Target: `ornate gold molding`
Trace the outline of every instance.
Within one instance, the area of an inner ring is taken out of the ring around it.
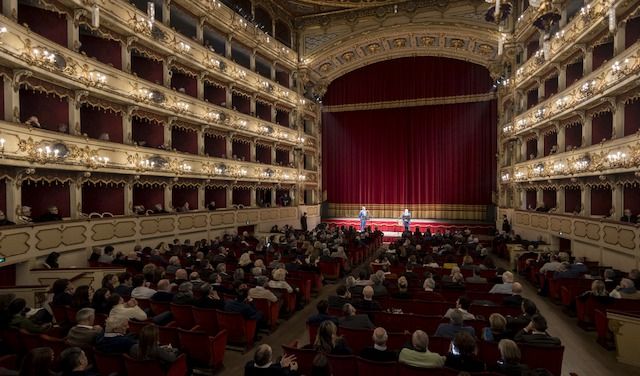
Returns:
[[[479,102],[490,101],[496,98],[496,93],[487,93],[485,94],[480,94],[456,96],[425,98],[421,98],[406,100],[401,100],[387,101],[364,103],[343,105],[327,106],[322,108],[322,112],[335,112],[358,111],[397,108],[428,106]]]

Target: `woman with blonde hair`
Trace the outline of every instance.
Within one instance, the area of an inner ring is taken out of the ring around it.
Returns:
[[[505,317],[498,313],[494,313],[489,316],[489,320],[490,326],[483,329],[482,335],[482,339],[489,342],[497,342],[505,338],[507,338],[508,334],[506,330],[507,321]]]
[[[342,337],[337,336],[337,326],[332,321],[326,320],[321,323],[318,329],[314,343],[304,347],[308,348],[312,348],[319,352],[334,355],[351,355],[352,353],[351,349],[346,344]]]
[[[243,269],[246,273],[250,273],[251,271],[252,265],[253,263],[250,256],[249,252],[244,252],[240,257],[238,261],[238,266]]]
[[[490,369],[506,376],[520,376],[524,374],[528,374],[529,369],[526,365],[521,363],[521,353],[516,343],[509,339],[502,339],[498,344],[498,348],[500,352],[501,359],[499,360],[497,365],[493,367],[489,367]]]
[[[284,289],[291,294],[294,290],[285,280],[287,272],[284,268],[279,268],[272,271],[273,280],[270,280],[268,283],[269,288]]]

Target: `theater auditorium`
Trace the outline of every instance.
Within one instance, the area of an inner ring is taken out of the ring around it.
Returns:
[[[0,376],[186,376],[196,375],[297,376],[640,376],[640,0],[0,0]]]

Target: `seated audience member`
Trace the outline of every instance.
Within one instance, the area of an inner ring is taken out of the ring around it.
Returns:
[[[450,318],[451,314],[456,310],[462,313],[463,317],[463,320],[475,320],[476,316],[468,312],[471,302],[466,296],[460,296],[456,302],[456,308],[452,308],[448,309],[444,316],[446,318]]]
[[[498,347],[500,354],[500,360],[494,367],[489,367],[491,371],[499,373],[506,376],[520,376],[528,374],[529,369],[526,365],[521,363],[521,353],[516,343],[509,339],[503,339],[498,343]]]
[[[172,303],[180,305],[195,305],[195,300],[193,290],[193,284],[190,282],[185,282],[180,284],[178,288],[178,292],[174,296]]]
[[[398,279],[397,285],[398,287],[398,292],[395,293],[391,296],[396,299],[410,299],[412,298],[412,294],[408,291],[408,281],[406,277],[403,276]]]
[[[132,277],[130,273],[125,272],[118,274],[118,279],[119,283],[117,287],[113,291],[121,296],[127,297],[131,295],[132,288]]]
[[[24,376],[47,376],[56,375],[51,370],[55,356],[53,350],[49,347],[38,347],[29,351],[25,356],[22,361],[19,373],[15,373],[15,375]]]
[[[44,333],[50,328],[50,324],[40,325],[26,316],[26,311],[28,311],[25,300],[21,298],[17,298],[10,302],[7,309],[10,317],[9,326],[10,328],[19,329],[24,329],[31,333]]]
[[[344,328],[353,329],[372,329],[375,327],[374,325],[366,314],[358,314],[355,308],[350,304],[348,303],[343,306],[343,314],[344,316],[339,319],[339,326]]]
[[[133,288],[131,292],[131,297],[138,299],[150,299],[154,295],[155,295],[157,291],[148,287],[150,283],[145,281],[144,275],[140,274],[134,276],[132,280],[132,286]]]
[[[640,299],[640,291],[637,290],[633,281],[633,280],[627,278],[623,278],[620,282],[619,286],[614,290],[610,293],[610,297],[617,299]]]
[[[0,226],[4,226],[15,225],[15,223],[7,219],[5,214],[3,210],[2,212],[0,209]]]
[[[311,372],[310,376],[332,376],[331,368],[329,362],[327,358],[324,354],[320,353],[313,358]]]
[[[224,301],[212,287],[210,284],[205,282],[199,286],[200,298],[196,299],[195,306],[200,308],[215,309],[224,310]]]
[[[70,282],[68,279],[57,279],[53,284],[51,288],[51,292],[53,296],[51,303],[51,305],[58,306],[64,306],[71,305],[73,301],[74,286]]]
[[[95,313],[103,314],[108,315],[112,306],[108,302],[111,295],[110,291],[106,288],[100,288],[94,293],[91,306],[95,311]]]
[[[446,358],[445,366],[459,371],[472,372],[482,372],[486,369],[484,362],[483,362],[477,358],[477,353],[476,342],[473,336],[466,332],[459,332],[454,337],[450,347],[450,351]]]
[[[494,313],[489,316],[489,322],[490,326],[483,329],[482,335],[482,339],[489,342],[497,342],[502,339],[507,338],[508,334],[506,329],[507,321],[505,317],[498,313]]]
[[[423,286],[424,291],[429,292],[434,292],[435,286],[436,286],[435,281],[434,279],[430,277],[425,279]]]
[[[173,256],[169,258],[169,263],[166,268],[166,273],[173,274],[175,274],[177,270],[181,268],[180,260],[178,256]]]
[[[234,300],[229,300],[225,301],[224,310],[228,312],[233,312],[240,313],[245,319],[250,320],[254,320],[261,321],[263,317],[262,313],[259,311],[251,304],[252,300],[248,296],[248,290],[246,285],[241,285],[237,291],[237,298]]]
[[[374,301],[373,298],[374,294],[374,290],[372,286],[366,286],[363,290],[363,298],[358,300],[354,302],[354,306],[359,310],[368,312],[373,311],[380,311],[381,307],[378,302]]]
[[[396,351],[388,350],[386,343],[388,339],[388,335],[385,329],[381,327],[378,327],[374,329],[372,337],[373,342],[373,346],[365,347],[360,354],[360,357],[371,361],[375,361],[390,362],[398,360],[398,354]]]
[[[439,354],[428,351],[429,336],[423,330],[417,330],[412,334],[411,343],[411,348],[404,348],[400,351],[398,361],[415,367],[426,368],[439,368],[443,367],[446,359],[445,357]]]
[[[115,288],[118,284],[118,276],[114,274],[108,273],[110,274],[105,274],[105,275],[102,280],[101,285],[104,288],[108,289],[109,292],[113,293],[115,289]]]
[[[173,302],[174,295],[171,291],[171,282],[167,279],[161,279],[157,284],[157,289],[156,293],[151,296],[149,300],[156,302]]]
[[[295,355],[283,356],[279,362],[273,362],[272,357],[272,350],[270,346],[266,344],[261,344],[256,349],[253,361],[248,362],[245,366],[244,373],[245,376],[286,376],[295,375],[298,367],[296,360]]]
[[[502,279],[503,283],[494,285],[492,289],[488,292],[496,294],[512,294],[512,286],[514,281],[514,277],[512,272],[506,271],[502,275]]]
[[[294,291],[292,287],[285,280],[287,274],[286,269],[281,268],[272,271],[273,279],[268,282],[268,286],[271,288],[281,289],[285,289],[288,293],[292,293]]]
[[[252,299],[266,299],[271,302],[274,303],[278,302],[278,297],[271,291],[266,288],[268,285],[269,279],[264,276],[258,276],[256,279],[256,287],[249,289],[248,296]]]
[[[620,221],[624,222],[635,223],[633,224],[638,223],[638,216],[632,213],[630,209],[625,209],[623,213],[623,215],[620,219]]]
[[[442,282],[445,283],[449,283],[453,282],[453,279],[456,274],[460,273],[460,267],[453,265],[450,270],[450,274],[442,277]]]
[[[178,287],[183,283],[188,282],[188,275],[186,269],[181,268],[177,270],[176,269],[175,275],[174,282],[173,280],[173,285]]]
[[[607,292],[605,282],[601,280],[594,280],[591,285],[591,289],[582,293],[577,299],[584,300],[591,296],[598,297],[604,297],[609,298],[609,293]]]
[[[86,285],[78,286],[73,293],[72,298],[71,307],[76,310],[84,308],[91,307],[91,296],[93,293],[93,287]]]
[[[133,346],[138,342],[133,336],[126,334],[129,326],[127,318],[122,316],[110,316],[106,321],[105,326],[105,330],[103,334],[97,337],[95,346],[96,350],[107,353],[124,354],[128,354]]]
[[[141,330],[138,336],[138,343],[133,345],[129,353],[131,357],[140,360],[151,360],[158,361],[163,368],[166,369],[177,359],[177,349],[166,346],[159,346],[159,329],[154,325],[146,325]]]
[[[537,312],[537,308],[534,302],[528,299],[524,299],[521,306],[522,314],[518,316],[514,317],[509,316],[507,319],[507,328],[510,334],[510,337],[512,337],[522,329],[526,327],[530,323],[532,318]]]
[[[98,325],[94,325],[95,315],[95,310],[91,308],[82,308],[76,314],[76,320],[77,324],[70,329],[65,340],[66,344],[70,346],[87,347],[93,346],[98,335],[102,334],[102,327]]]
[[[28,224],[33,223],[31,207],[27,206],[21,206],[20,209],[20,213],[17,218],[16,221],[17,224]]]
[[[98,374],[92,371],[89,362],[85,353],[80,347],[70,347],[63,350],[60,354],[60,367],[62,371],[61,376],[94,376]]]
[[[97,261],[98,262],[104,264],[110,264],[113,262],[114,258],[113,254],[114,252],[114,247],[110,245],[106,245],[108,246],[105,246],[102,252],[102,255],[100,255]]]
[[[603,274],[604,279],[604,283],[607,291],[611,291],[615,289],[618,285],[618,281],[616,276],[616,272],[612,269],[606,269]]]
[[[378,270],[377,272],[372,274],[370,277],[370,279],[372,283],[372,287],[374,292],[374,296],[378,297],[380,296],[384,296],[388,295],[388,292],[386,288],[383,283],[385,278],[384,273],[382,270]]]
[[[109,303],[112,307],[109,314],[109,318],[116,317],[127,319],[127,320],[132,319],[143,321],[147,319],[147,314],[137,305],[137,301],[133,298],[126,302],[124,300],[119,294],[115,293],[109,297]]]
[[[51,206],[47,209],[47,213],[44,214],[35,219],[34,222],[45,222],[56,221],[60,221],[64,218],[60,215],[57,206]]]
[[[628,275],[628,279],[630,279],[634,282],[634,286],[635,286],[637,290],[640,286],[640,270],[636,269],[632,269],[629,273]]]
[[[470,269],[473,271],[473,275],[471,277],[467,277],[465,280],[466,283],[479,284],[489,283],[487,282],[489,281],[485,278],[480,276],[480,267],[478,266],[474,266],[474,267]]]
[[[342,337],[337,336],[337,326],[332,321],[326,320],[321,323],[316,334],[316,337],[313,343],[305,346],[304,348],[311,348],[324,353],[334,355],[351,355],[352,351],[346,344]]]
[[[548,262],[547,262],[540,268],[539,273],[542,274],[546,274],[547,271],[551,271],[554,272],[559,271],[562,266],[562,264],[560,261],[558,256],[554,255],[553,255]]]
[[[512,295],[504,298],[502,304],[505,306],[516,307],[520,307],[522,303],[523,299],[521,295],[523,290],[522,285],[518,282],[514,282],[512,285]]]
[[[58,261],[60,254],[57,252],[51,252],[47,257],[44,262],[42,266],[47,269],[58,269],[59,267]]]
[[[336,290],[336,295],[329,296],[328,299],[329,306],[332,308],[338,308],[342,309],[345,303],[351,303],[351,295],[345,285],[340,285]]]
[[[441,337],[452,338],[458,333],[462,331],[469,333],[471,336],[475,336],[475,331],[473,327],[469,326],[464,326],[463,314],[460,310],[456,309],[449,314],[450,323],[443,323],[439,325],[435,333],[435,337]]]
[[[316,306],[318,313],[308,318],[306,323],[310,325],[318,325],[324,321],[328,320],[332,322],[337,325],[338,323],[338,318],[328,314],[329,302],[325,299],[323,299],[318,302]]]
[[[523,329],[514,336],[515,341],[532,345],[541,346],[559,346],[561,342],[559,338],[553,337],[547,333],[547,323],[545,318],[541,314],[536,314],[531,318],[531,322]]]

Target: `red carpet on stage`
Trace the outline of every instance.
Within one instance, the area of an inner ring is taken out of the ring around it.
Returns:
[[[411,231],[415,231],[418,226],[423,233],[428,227],[432,233],[439,231],[443,232],[447,230],[453,231],[460,230],[467,228],[474,234],[483,235],[488,235],[490,231],[495,227],[490,223],[484,223],[472,222],[468,223],[460,222],[435,221],[419,220],[413,220],[410,227]],[[375,219],[367,222],[367,226],[375,227],[384,232],[394,232],[401,233],[405,230],[398,220],[388,219]],[[359,219],[340,218],[338,219],[323,219],[323,223],[339,226],[352,226],[359,230],[360,223]]]

